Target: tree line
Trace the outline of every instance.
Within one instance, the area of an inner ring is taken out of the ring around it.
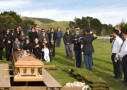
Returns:
[[[93,32],[97,34],[98,35],[108,35],[112,34],[114,28],[113,25],[109,24],[102,24],[100,20],[99,19],[87,16],[88,17],[76,18],[75,17],[74,21],[64,22],[56,22],[45,24],[46,23],[42,23],[39,25],[43,28],[47,29],[52,27],[56,28],[55,29],[59,27],[62,28],[63,32],[64,31],[63,29],[70,27],[73,31],[75,27],[79,27],[82,30],[84,30],[84,28],[91,28]],[[7,11],[0,13],[0,29],[6,30],[8,28],[12,29],[13,28],[17,28],[15,27],[20,26],[24,29],[25,33],[27,29],[31,26],[35,26],[37,23],[32,19],[22,19],[21,16],[16,13],[17,12],[11,11]],[[123,21],[124,22],[122,22],[119,24],[118,25],[120,26],[122,31],[127,30],[127,23]]]
[[[69,26],[73,29],[76,27],[78,27],[82,29],[82,30],[86,28],[91,28],[93,32],[97,34],[98,35],[108,35],[112,33],[113,27],[111,24],[107,25],[108,24],[102,24],[100,20],[99,19],[87,16],[88,17],[82,17],[81,19],[79,18],[75,18],[74,21],[70,21]]]
[[[0,29],[5,30],[9,28],[10,29],[16,28],[17,26],[21,26],[25,31],[31,26],[35,26],[36,25],[34,21],[30,20],[23,20],[20,15],[19,16],[16,12],[12,11],[6,12],[7,11],[0,13]]]

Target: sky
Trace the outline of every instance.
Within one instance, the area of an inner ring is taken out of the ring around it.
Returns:
[[[47,18],[52,19],[58,21],[73,21],[75,17],[80,18],[82,18],[82,16],[87,17],[85,16],[90,16],[96,18],[97,18],[104,24],[110,24],[114,25],[118,24],[124,20],[126,23],[127,21],[127,0],[0,0],[0,12],[9,11],[14,11],[18,13],[19,15],[24,16],[30,17]]]

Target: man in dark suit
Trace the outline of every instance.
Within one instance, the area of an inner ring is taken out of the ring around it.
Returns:
[[[91,33],[90,35],[90,30],[88,27],[85,31],[85,36],[83,38],[83,49],[84,55],[85,65],[87,70],[92,71],[92,61],[93,63],[92,58],[92,54],[94,51],[94,49],[92,43],[94,39],[96,39]]]
[[[56,38],[56,34],[53,28],[51,28],[51,32],[48,34],[49,38],[49,42],[50,46],[51,56],[53,56],[54,58],[55,54],[55,46]]]
[[[29,34],[29,38],[31,43],[34,43],[35,38],[38,38],[38,35],[34,28],[34,26]]]
[[[5,47],[4,43],[5,41],[3,34],[4,33],[0,33],[0,60],[2,60],[3,52],[3,48]]]
[[[8,61],[12,59],[11,57],[12,49],[12,43],[10,31],[8,28],[6,32],[4,39],[5,37],[5,48],[6,54],[6,58]]]

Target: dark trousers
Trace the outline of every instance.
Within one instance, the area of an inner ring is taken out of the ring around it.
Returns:
[[[66,50],[66,54],[67,56],[72,58],[73,56],[72,48],[72,44],[68,45],[65,45]]]
[[[7,61],[12,60],[12,55],[11,57],[12,52],[12,48],[11,47],[7,47],[5,48],[6,50],[6,59],[9,60]]]
[[[61,42],[61,38],[57,38],[56,41],[56,47],[60,47]]]
[[[44,52],[42,50],[41,57],[43,61],[44,59]]]
[[[3,48],[0,48],[0,60],[2,60],[3,52]]]
[[[34,49],[33,52],[38,59],[42,58],[41,57],[41,53],[40,49]]]
[[[92,71],[92,54],[84,54],[84,58],[85,66],[87,70]]]
[[[122,60],[122,64],[124,76],[124,80],[127,84],[127,55],[125,56],[124,56]]]
[[[50,49],[50,53],[52,57],[55,57],[55,45],[51,45]]]
[[[76,62],[76,67],[79,67],[77,68],[81,67],[82,56],[81,58],[82,54],[81,56],[81,50],[75,50],[75,54]]]
[[[116,54],[112,54],[111,59],[112,57],[113,67],[115,78],[122,78],[122,62],[119,60],[118,59],[115,63],[115,58]]]

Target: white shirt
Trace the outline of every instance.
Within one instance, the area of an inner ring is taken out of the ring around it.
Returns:
[[[47,48],[45,48],[43,49],[44,53],[44,59],[48,62],[50,62],[49,51],[49,49]]]
[[[112,45],[112,53],[117,53],[115,54],[119,53],[121,46],[123,42],[123,40],[118,36],[113,40]]]
[[[120,51],[119,54],[122,59],[126,54],[127,56],[127,39],[124,40],[126,41],[124,41]]]

